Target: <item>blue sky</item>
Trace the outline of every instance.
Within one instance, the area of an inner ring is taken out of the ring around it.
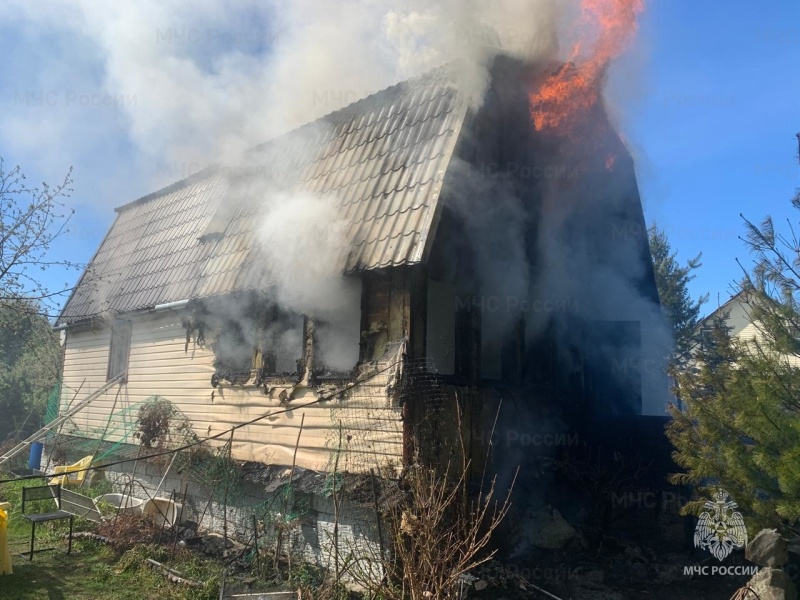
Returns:
[[[636,159],[646,218],[666,228],[674,248],[683,260],[703,252],[703,265],[691,287],[693,294],[711,293],[708,309],[725,300],[740,272],[735,259],[750,260],[739,237],[743,230],[740,212],[757,221],[769,213],[779,222],[795,217],[789,201],[800,181],[795,133],[800,131],[800,1],[778,0],[769,3],[729,2],[648,1],[638,40],[629,55],[615,64],[608,92],[609,103]],[[199,67],[185,87],[207,85],[213,114],[230,109],[220,122],[228,129],[251,129],[259,135],[273,125],[249,128],[234,111],[259,119],[262,112],[244,104],[229,89],[244,84],[229,72],[257,74],[270,57],[270,29],[278,30],[287,23],[272,23],[262,9],[243,10],[239,16],[221,15],[218,29],[176,23],[173,13],[159,13],[161,27],[143,25],[128,13],[117,21],[96,19],[90,36],[61,25],[75,17],[69,5],[42,15],[15,18],[9,11],[33,11],[13,2],[0,9],[0,55],[6,57],[0,76],[0,154],[10,163],[23,165],[32,180],[56,181],[70,165],[75,167],[75,191],[70,203],[77,209],[71,232],[54,247],[55,254],[79,262],[88,262],[114,217],[113,209],[205,165],[206,156],[186,150],[202,146],[208,140],[195,131],[186,146],[175,151],[174,139],[167,136],[153,154],[142,154],[143,141],[157,136],[165,124],[184,134],[194,122],[188,117],[207,108],[199,103],[173,102],[174,92],[167,89],[162,97],[149,91],[165,83],[146,68],[135,82],[125,81],[125,71],[130,65],[141,66],[148,53],[136,47],[120,60],[115,43],[130,30],[147,31],[153,46],[161,45],[154,64],[185,72],[175,57],[193,60]],[[78,274],[53,271],[44,275],[52,286],[74,282]],[[271,71],[293,82],[301,75],[290,67]],[[238,46],[222,60],[213,59],[220,46]],[[179,34],[174,46],[167,47],[170,29]],[[370,78],[377,86],[391,83],[376,75]]]
[[[691,287],[693,294],[710,293],[708,309],[729,297],[730,286],[742,273],[735,260],[751,260],[739,237],[743,231],[740,213],[757,222],[768,214],[783,225],[788,217],[797,225],[797,213],[789,202],[800,182],[796,133],[800,131],[800,2],[786,0],[764,3],[737,1],[726,3],[673,0],[648,3],[634,57],[628,57],[616,68],[611,97],[621,96],[618,106],[622,127],[636,155],[639,181],[647,220],[656,219],[666,230],[680,257],[687,258],[702,252],[703,265]],[[632,73],[633,83],[624,83]]]

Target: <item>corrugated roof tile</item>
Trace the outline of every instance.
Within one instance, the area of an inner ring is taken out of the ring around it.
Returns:
[[[432,233],[426,230],[434,220],[441,180],[448,166],[464,116],[462,97],[450,82],[448,70],[441,69],[374,94],[314,122],[260,146],[253,150],[253,173],[268,177],[282,189],[329,195],[349,224],[352,247],[343,271],[352,272],[422,261],[421,244]],[[258,222],[264,218],[263,193],[248,176],[233,177],[229,169],[212,168],[119,209],[117,218],[58,320],[64,324],[107,310],[124,312],[194,297],[204,297],[270,285],[259,255]],[[199,241],[222,206],[233,207],[222,240]]]

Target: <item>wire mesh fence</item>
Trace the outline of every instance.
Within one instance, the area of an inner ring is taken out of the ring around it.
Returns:
[[[315,426],[320,427],[319,415],[327,411],[323,449],[328,460],[321,472],[284,464],[255,468],[237,459],[234,450],[238,426],[231,429],[229,437],[199,438],[190,419],[168,399],[155,396],[134,404],[121,397],[101,427],[88,428],[75,418],[52,432],[47,439],[48,453],[54,458],[94,456],[93,466],[129,464],[122,493],[169,496],[175,502],[189,495],[197,523],[205,523],[209,514],[216,529],[244,536],[250,561],[268,555],[276,559],[300,553],[326,554],[328,563],[340,561],[340,552],[362,550],[377,560],[383,551],[378,502],[387,491],[384,482],[399,477],[405,461],[414,458],[414,440],[424,438],[428,447],[436,452],[442,430],[453,427],[448,388],[428,361],[409,361],[403,344],[388,348],[384,359],[363,368],[353,380],[318,382],[317,392],[323,406],[316,407]],[[133,480],[150,477],[150,485],[136,487]],[[301,445],[304,433],[301,423],[297,443]],[[292,409],[304,414],[299,404]]]

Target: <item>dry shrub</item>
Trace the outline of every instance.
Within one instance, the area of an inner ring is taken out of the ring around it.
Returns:
[[[495,499],[495,477],[475,495],[469,491],[470,463],[465,459],[466,447],[461,437],[461,463],[454,468],[452,464],[443,470],[416,462],[405,470],[396,484],[384,485],[381,501],[383,519],[388,528],[389,544],[381,557],[368,557],[354,549],[349,554],[346,568],[351,578],[366,590],[368,598],[386,600],[456,600],[461,597],[461,576],[492,558],[496,551],[488,549],[491,537],[509,510],[511,494],[516,477],[502,500]],[[459,411],[457,430],[462,431]],[[381,569],[374,569],[378,558]]]
[[[469,499],[467,491],[467,467],[453,481],[449,472],[440,473],[433,469],[416,465],[408,470],[401,482],[404,493],[399,502],[389,507],[386,516],[392,537],[391,546],[394,559],[386,562],[388,580],[400,583],[397,598],[451,600],[459,597],[459,577],[493,557],[494,551],[486,551],[493,532],[505,516],[510,506],[510,493],[501,504],[495,500],[494,479],[486,492],[481,491],[476,498]]]
[[[97,529],[97,533],[109,539],[112,547],[118,552],[122,553],[137,545],[154,543],[159,535],[160,529],[155,523],[152,517],[134,513],[120,513],[118,516],[100,524]]]
[[[175,410],[171,402],[162,398],[156,397],[140,407],[138,415],[138,425],[133,437],[139,440],[144,450],[161,450],[167,446],[172,418]]]
[[[176,407],[168,399],[154,395],[139,407],[136,429],[132,436],[140,442],[140,452],[145,453],[147,462],[166,469],[175,457],[167,451],[180,447],[197,443],[199,439],[192,428],[191,421]],[[146,456],[155,451],[156,456]],[[194,445],[190,450],[198,447]]]

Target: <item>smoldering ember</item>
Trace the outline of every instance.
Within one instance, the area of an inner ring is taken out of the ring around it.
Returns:
[[[108,51],[109,73],[120,89],[18,92],[19,103],[38,97],[43,108],[75,107],[59,98],[127,98],[125,103],[99,103],[129,114],[132,131],[190,149],[188,169],[157,168],[161,188],[136,199],[114,184],[114,220],[60,303],[30,268],[76,267],[71,258],[53,257],[74,183],[68,174],[63,186],[28,188],[21,170],[0,168],[3,213],[0,306],[2,320],[0,403],[8,413],[0,464],[0,597],[183,598],[454,599],[796,598],[798,490],[791,466],[796,431],[796,277],[774,240],[795,251],[791,241],[745,220],[749,246],[759,258],[731,299],[703,319],[688,287],[700,258],[680,265],[663,231],[646,221],[640,186],[642,168],[605,93],[610,71],[636,38],[645,0],[581,0],[574,3],[501,1],[494,9],[442,2],[373,8],[386,32],[415,31],[415,45],[399,44],[398,65],[424,53],[426,68],[399,70],[391,85],[355,92],[352,78],[338,93],[314,91],[315,103],[334,104],[332,111],[293,110],[290,95],[268,90],[258,111],[248,111],[250,87],[245,55],[202,66],[243,95],[217,105],[219,87],[161,119],[144,114],[151,103],[128,84],[156,85],[159,59],[141,58],[149,75],[135,76],[102,25],[122,38],[139,27],[132,15],[86,27]],[[324,67],[302,53],[328,43],[335,56],[357,56],[344,5],[340,16],[311,17],[304,36],[279,33],[260,50],[283,60],[270,71],[278,82],[323,76]],[[230,42],[221,28],[157,29],[158,45],[223,47]],[[542,18],[528,36],[486,18],[526,14],[535,5]],[[258,141],[226,131],[251,118]],[[196,141],[215,139],[213,160],[203,161]],[[326,19],[342,28],[341,36],[325,35]],[[53,373],[25,370],[48,359]],[[251,31],[236,43],[262,44]]]

